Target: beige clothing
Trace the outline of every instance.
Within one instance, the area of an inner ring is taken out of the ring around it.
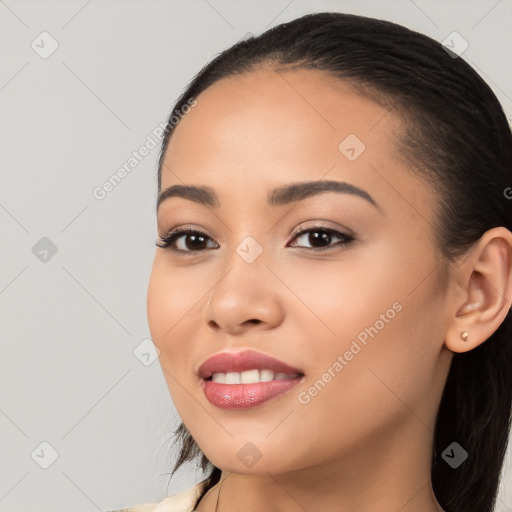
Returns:
[[[195,512],[194,505],[201,492],[203,481],[177,494],[167,497],[163,500],[157,503],[143,504],[108,512]]]

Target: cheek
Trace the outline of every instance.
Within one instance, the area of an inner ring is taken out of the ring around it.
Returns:
[[[289,313],[295,309],[296,316],[293,321],[300,324],[301,338],[300,348],[305,354],[312,370],[308,384],[320,379],[317,391],[311,388],[311,395],[318,396],[319,410],[328,405],[339,404],[340,396],[351,402],[349,410],[365,414],[370,410],[378,411],[381,406],[395,400],[400,409],[400,396],[405,401],[416,403],[427,393],[432,380],[442,338],[442,320],[436,323],[436,319],[442,319],[442,291],[434,273],[425,279],[425,275],[436,266],[432,259],[425,267],[416,266],[414,255],[404,252],[398,257],[396,247],[380,246],[374,254],[370,251],[363,257],[321,266],[312,262],[301,280],[288,276],[288,282],[294,282],[293,292],[308,306],[289,306]],[[384,416],[391,410],[388,406],[381,411]]]
[[[148,286],[147,301],[147,317],[152,340],[159,350],[159,362],[173,403],[184,420],[188,417],[186,413],[190,408],[190,390],[196,383],[191,380],[193,376],[192,357],[192,340],[195,334],[190,330],[194,323],[193,317],[198,314],[199,307],[193,307],[201,296],[200,291],[180,277],[181,273],[168,268],[162,258],[156,257],[153,266]],[[194,417],[193,423],[201,420]]]
[[[179,322],[187,322],[189,315],[195,313],[194,305],[198,307],[205,290],[200,285],[204,277],[193,267],[185,268],[174,267],[168,264],[166,254],[156,254],[154,260],[148,286],[147,299],[147,309],[149,325],[157,340],[161,340],[164,335],[173,331]]]
[[[185,367],[184,363],[188,362],[194,336],[194,329],[197,329],[200,321],[200,305],[204,290],[196,285],[198,276],[189,275],[181,270],[169,268],[165,261],[165,256],[156,255],[148,285],[147,300],[147,313],[148,323],[152,339],[160,351],[160,362],[163,368],[177,376],[184,374],[185,370],[190,371],[189,367]]]
[[[162,349],[162,342],[167,331],[172,327],[173,321],[172,314],[173,308],[172,306],[173,294],[169,293],[168,282],[169,280],[164,272],[163,265],[160,264],[158,256],[155,256],[148,286],[147,297],[147,311],[148,323],[153,342],[157,345],[160,350]]]
[[[385,325],[380,318],[381,313],[385,315],[385,320],[394,320],[399,304],[393,308],[394,304],[404,298],[403,290],[407,288],[407,277],[396,258],[392,254],[392,248],[387,249],[382,245],[374,250],[367,246],[344,254],[336,261],[305,260],[279,269],[279,274],[292,292],[285,295],[290,297],[284,307],[291,324],[299,324],[302,332],[308,331],[309,336],[302,336],[305,343],[303,347],[307,351],[309,343],[314,350],[328,354],[340,350],[367,327],[376,323],[379,330]]]

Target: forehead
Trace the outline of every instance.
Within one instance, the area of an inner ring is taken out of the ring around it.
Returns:
[[[399,200],[400,194],[407,195],[421,207],[422,202],[428,212],[430,204],[425,199],[425,184],[411,173],[406,172],[406,165],[398,155],[396,140],[402,130],[402,122],[398,117],[373,101],[357,93],[354,88],[325,72],[316,70],[300,70],[286,71],[262,70],[219,80],[197,97],[197,105],[181,119],[170,140],[162,171],[162,190],[174,184],[208,185],[219,191],[219,195],[238,195],[245,201],[257,196],[265,197],[268,190],[282,184],[306,180],[339,179],[372,190],[372,194],[380,203]]]
[[[275,153],[288,152],[291,146],[301,144],[305,154],[315,147],[322,150],[323,146],[332,146],[332,143],[343,140],[348,134],[356,134],[370,144],[375,144],[391,127],[395,131],[399,128],[399,120],[380,105],[356,93],[353,87],[320,70],[276,71],[276,70],[256,71],[222,79],[201,93],[197,99],[198,105],[180,121],[170,142],[170,152],[179,157],[179,146],[184,139],[193,143],[197,148],[216,149],[236,140],[238,153],[244,150],[253,150],[262,143]],[[378,123],[386,130],[377,130],[371,133]],[[318,148],[319,141],[324,140],[325,144]]]

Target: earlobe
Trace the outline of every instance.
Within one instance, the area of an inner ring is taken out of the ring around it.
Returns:
[[[470,326],[461,329],[459,324],[459,330],[457,331],[452,327],[446,332],[445,343],[446,347],[451,351],[457,353],[467,352],[475,348],[485,340],[478,337],[475,330]]]
[[[460,274],[461,282],[465,283],[462,290],[463,304],[457,307],[445,337],[445,344],[448,349],[454,352],[466,352],[478,346],[490,338],[502,323],[510,309],[512,296],[512,233],[504,227],[498,227],[487,231],[475,245],[471,252],[470,257],[466,258],[457,270]]]

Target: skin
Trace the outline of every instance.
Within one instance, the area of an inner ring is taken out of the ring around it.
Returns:
[[[157,247],[148,289],[148,322],[168,387],[179,415],[206,456],[222,471],[222,481],[199,503],[198,512],[238,510],[371,512],[428,512],[442,510],[431,491],[430,466],[435,419],[453,353],[472,349],[489,338],[506,316],[512,293],[512,234],[504,228],[490,229],[464,258],[452,265],[442,258],[434,242],[435,193],[399,155],[396,142],[403,127],[399,118],[320,71],[263,69],[217,82],[199,95],[197,105],[179,123],[167,149],[162,174],[162,191],[174,184],[205,185],[217,191],[220,206],[205,206],[177,196],[162,201],[157,216],[159,237],[178,226],[189,226],[205,233],[211,240],[204,251],[181,255]],[[234,411],[219,409],[208,402],[195,372],[206,359],[221,351],[236,351],[250,347],[302,369],[306,377],[292,391],[252,409]],[[328,192],[275,208],[266,205],[267,193],[274,188],[299,181],[342,180],[368,191],[380,209],[358,196]],[[365,327],[373,326],[396,302],[403,307],[346,365],[305,405],[298,400],[347,350]],[[330,240],[330,249],[316,252],[307,233],[293,238],[292,231],[304,223],[304,229],[323,227],[354,235],[354,242],[339,248],[337,237]],[[337,147],[352,132],[367,146],[355,161],[349,161]],[[235,250],[250,235],[264,249],[261,255],[249,264]],[[250,441],[262,455],[250,468],[236,455]],[[178,247],[194,251],[189,238],[182,236]],[[470,339],[464,344],[459,335],[468,330]]]

